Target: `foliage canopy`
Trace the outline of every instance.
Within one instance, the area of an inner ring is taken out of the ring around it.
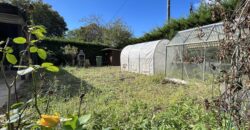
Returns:
[[[45,26],[47,31],[46,35],[49,36],[63,36],[65,32],[65,31],[69,30],[67,29],[67,25],[63,18],[57,11],[53,10],[51,5],[45,3],[41,0],[10,0],[10,1],[13,5],[17,6],[26,10],[27,8],[30,10],[32,10],[31,15],[33,21],[35,25],[41,25]],[[32,6],[29,5],[32,4]]]

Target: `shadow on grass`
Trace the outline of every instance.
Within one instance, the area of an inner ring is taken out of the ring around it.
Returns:
[[[89,84],[84,80],[81,78],[77,77],[73,75],[69,72],[63,69],[61,69],[59,73],[50,73],[46,76],[49,78],[50,84],[49,83],[50,88],[54,89],[55,92],[62,92],[64,93],[60,96],[66,95],[70,97],[79,96],[82,94],[85,94],[89,92],[90,91],[95,90],[93,86]],[[46,87],[48,82],[43,85],[45,85],[42,89],[48,90],[49,88]],[[49,79],[45,79],[45,81],[47,80]]]
[[[60,69],[60,72],[56,73],[42,72],[37,73],[36,79],[37,81],[37,85],[38,91],[40,96],[43,97],[47,98],[47,96],[51,94],[56,98],[64,99],[64,101],[66,101],[73,97],[79,97],[91,91],[95,91],[99,92],[100,91],[96,89],[85,81],[73,75],[67,71],[63,69]],[[34,86],[32,80],[28,78],[30,76],[26,76],[26,79],[20,86],[17,92],[17,96],[18,98],[16,100],[16,95],[14,94],[11,95],[12,100],[12,104],[16,102],[25,102],[32,98],[33,98]],[[0,107],[0,114],[6,113],[5,112],[6,108],[6,103],[4,106]]]

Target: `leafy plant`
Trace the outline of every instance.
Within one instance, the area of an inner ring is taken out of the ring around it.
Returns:
[[[37,82],[35,74],[41,69],[44,69],[51,72],[58,72],[59,68],[55,66],[51,63],[46,63],[46,62],[41,65],[34,65],[31,57],[31,53],[37,53],[40,58],[44,60],[46,60],[47,56],[47,52],[43,49],[42,48],[38,48],[36,44],[41,40],[44,38],[44,33],[46,33],[46,30],[41,26],[28,26],[28,31],[26,31],[28,37],[26,38],[22,37],[18,37],[13,39],[13,42],[18,45],[24,45],[26,46],[25,50],[20,51],[21,55],[20,59],[18,61],[14,54],[12,54],[13,52],[13,48],[9,46],[10,40],[11,39],[7,39],[4,47],[0,49],[1,54],[2,52],[2,58],[0,62],[0,64],[1,72],[4,78],[8,91],[8,96],[7,107],[6,116],[7,120],[6,124],[8,129],[15,129],[20,127],[21,119],[22,115],[19,110],[14,109],[15,113],[14,116],[11,108],[11,90],[16,84],[17,79],[18,80],[19,76],[30,74],[31,74],[32,78],[33,86],[33,92],[32,92],[34,99],[34,106],[39,116],[41,115],[41,112],[38,106],[38,103]],[[4,68],[5,65],[4,62],[6,58],[7,60],[10,64],[15,65],[19,62],[19,65],[13,67],[19,68],[17,72],[16,70],[16,75],[14,79],[10,85],[7,81],[7,77]],[[26,64],[23,63],[23,57],[28,58],[28,63]],[[20,104],[15,104],[12,108],[16,108],[18,106],[22,106],[22,103],[18,103]],[[32,35],[36,35],[36,39],[34,40],[31,39]],[[19,123],[16,127],[15,123],[18,121]]]
[[[65,60],[70,60],[71,61],[71,65],[75,65],[75,59],[78,53],[78,48],[74,46],[68,45],[64,46],[66,47],[60,48],[63,50],[63,54],[69,58]]]
[[[69,116],[66,118],[61,117],[57,114],[53,115],[43,114],[44,113],[42,109],[39,105],[39,101],[41,100],[38,96],[38,88],[37,73],[42,71],[55,72],[59,72],[59,68],[52,63],[48,62],[44,62],[40,65],[33,64],[33,59],[31,58],[31,54],[37,54],[39,58],[45,61],[47,57],[47,52],[42,48],[38,47],[39,41],[43,40],[45,36],[44,35],[46,31],[43,26],[28,26],[27,32],[27,37],[18,37],[13,39],[13,42],[18,45],[25,45],[25,50],[20,51],[21,55],[19,61],[13,54],[13,48],[9,47],[10,39],[7,39],[4,47],[0,48],[0,52],[3,53],[2,58],[0,64],[1,71],[4,77],[5,82],[8,89],[8,98],[6,114],[6,121],[3,128],[0,130],[5,129],[11,130],[14,129],[21,129],[44,130],[53,130],[57,129],[72,130],[82,130],[86,128],[87,123],[90,118],[90,115],[78,116]],[[32,92],[33,98],[27,102],[18,102],[12,105],[11,104],[11,91],[12,87],[16,87],[16,82],[20,76],[24,76],[25,75],[31,75],[32,83]],[[5,58],[10,64],[15,65],[14,67],[18,68],[15,78],[10,85],[7,81],[7,77],[4,69],[5,63],[4,65]],[[32,116],[29,114],[27,114],[27,108],[29,108],[32,107],[36,110],[37,116]],[[28,63],[23,63],[24,58],[28,58]],[[75,55],[78,49],[73,47],[73,48]],[[31,39],[34,35],[37,39]],[[41,118],[37,121],[36,119],[37,117]],[[72,51],[66,52],[72,54]],[[45,113],[46,113],[48,108],[46,108]],[[46,106],[49,107],[49,105]]]
[[[67,121],[63,123],[63,130],[85,130],[86,128],[87,123],[91,116],[92,115],[85,115],[80,117],[76,116],[69,116],[68,118],[72,119],[68,121]]]

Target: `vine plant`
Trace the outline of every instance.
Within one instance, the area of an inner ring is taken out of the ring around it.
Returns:
[[[223,68],[219,69],[221,74],[219,80],[215,82],[220,84],[221,90],[221,94],[210,102],[206,99],[205,104],[206,108],[211,108],[212,111],[216,112],[217,118],[218,123],[226,129],[250,129],[250,121],[249,123],[250,116],[250,112],[249,110],[250,106],[249,101],[250,87],[250,45],[250,0],[239,0],[237,8],[234,10],[225,10],[222,5],[221,0],[216,0],[212,6],[214,9],[212,13],[213,17],[219,17],[223,18],[224,28],[224,33],[225,37],[220,41],[220,46],[219,57],[222,62],[226,60],[229,65],[229,68]]]

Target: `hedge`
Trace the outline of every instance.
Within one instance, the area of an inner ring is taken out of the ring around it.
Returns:
[[[79,50],[83,50],[86,56],[86,59],[89,59],[91,64],[92,65],[96,65],[96,56],[102,55],[102,51],[101,50],[105,48],[108,48],[108,46],[101,45],[90,43],[82,42],[78,41],[74,41],[65,39],[46,39],[39,43],[39,46],[44,48],[47,50],[54,52],[54,54],[55,54],[53,58],[55,58],[58,60],[56,64],[65,64],[64,60],[65,61],[66,60],[64,55],[63,54],[63,50],[60,48],[67,46],[65,45],[69,45],[74,46],[78,48],[78,52]]]

